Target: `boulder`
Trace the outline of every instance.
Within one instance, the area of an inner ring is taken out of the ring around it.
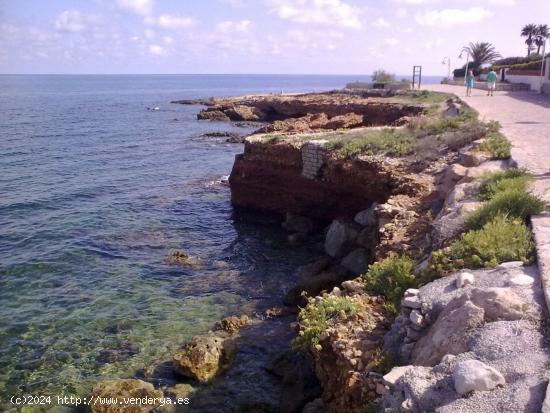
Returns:
[[[307,234],[314,230],[314,225],[313,221],[309,218],[305,217],[289,212],[286,213],[286,218],[282,225],[288,232],[295,233],[300,233]]]
[[[377,225],[377,217],[375,213],[375,209],[378,204],[374,202],[370,207],[357,213],[354,218],[354,221],[360,225],[366,227],[373,227]]]
[[[225,317],[220,321],[218,326],[222,330],[232,334],[236,332],[241,328],[249,324],[250,320],[247,315],[243,315],[239,317],[234,316]]]
[[[358,236],[362,228],[358,224],[340,219],[335,219],[330,226],[325,241],[325,252],[332,257],[342,257],[353,249]]]
[[[501,373],[495,369],[477,360],[467,360],[458,363],[455,368],[452,375],[455,389],[461,396],[473,391],[489,391],[500,385],[505,385],[505,379]]]
[[[400,366],[392,368],[390,372],[383,376],[383,382],[389,386],[394,386],[399,379],[404,375],[411,370],[415,368],[415,366],[409,365],[405,366]]]
[[[466,301],[463,305],[448,312],[444,310],[430,328],[427,334],[418,340],[413,349],[412,354],[413,363],[424,366],[433,366],[439,363],[442,357],[447,354],[458,354],[467,351],[469,338],[466,332],[483,324],[484,316],[484,310],[474,305],[472,302]]]
[[[364,248],[359,248],[354,250],[345,256],[341,261],[341,265],[355,275],[359,275],[366,272],[371,261],[372,257],[368,250]]]
[[[356,241],[357,245],[364,247],[370,250],[372,250],[375,248],[378,241],[378,231],[373,227],[365,227],[360,233]]]
[[[178,350],[173,357],[173,365],[175,373],[185,377],[192,378],[204,383],[208,382],[229,365],[234,357],[236,350],[234,342],[227,334],[211,334],[195,337],[185,344],[182,349]]]
[[[510,320],[518,320],[524,318],[527,304],[513,291],[509,288],[496,287],[484,289],[475,288],[470,291],[470,300],[477,306],[484,309],[484,317],[485,321]]]
[[[468,167],[473,167],[481,165],[483,162],[488,161],[491,157],[489,154],[481,152],[471,151],[466,151],[460,154],[460,162],[463,166]]]
[[[297,271],[297,276],[301,279],[306,279],[320,273],[320,272],[324,270],[329,266],[331,262],[331,258],[327,256],[323,256],[310,263],[300,266]]]
[[[289,306],[293,306],[305,304],[305,300],[301,293],[305,292],[310,296],[318,295],[322,290],[329,290],[347,280],[350,278],[348,272],[344,267],[336,266],[327,269],[313,277],[301,279],[296,286],[295,286],[288,291],[283,299],[283,303]]]
[[[161,404],[153,405],[124,404],[124,399],[131,398],[157,398],[157,400],[164,397],[163,392],[154,388],[153,384],[137,379],[119,379],[115,380],[108,380],[102,381],[93,386],[92,397],[97,398],[115,398],[123,404],[107,404],[96,403],[91,405],[91,409],[93,413],[143,413],[151,412]]]

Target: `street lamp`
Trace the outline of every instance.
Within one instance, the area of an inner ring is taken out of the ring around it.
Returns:
[[[547,57],[546,59],[545,54],[546,38],[544,38],[544,41],[542,49],[542,58],[541,67],[540,78],[539,93],[543,93],[543,84],[544,76],[545,64],[547,60]]]
[[[468,71],[469,61],[470,55],[470,51],[467,47],[463,47],[458,58],[461,59],[462,59],[463,52],[464,53],[466,53],[466,64],[465,69],[464,82],[466,82],[467,75]]]
[[[442,62],[443,65],[447,64],[448,66],[447,79],[451,80],[450,79],[451,69],[451,60],[449,56],[445,56]]]

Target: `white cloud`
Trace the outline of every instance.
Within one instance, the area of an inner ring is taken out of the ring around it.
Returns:
[[[398,3],[414,5],[426,4],[431,3],[436,3],[439,1],[437,0],[394,0]]]
[[[512,6],[516,4],[516,0],[488,0],[489,3],[493,5],[502,6]]]
[[[472,7],[468,9],[450,9],[434,10],[421,14],[416,15],[415,19],[419,24],[427,26],[433,26],[445,28],[451,27],[457,25],[471,24],[476,23],[490,16],[491,14],[488,10],[481,7]]]
[[[387,38],[383,40],[385,45],[393,46],[399,44],[399,41],[397,39],[393,38]]]
[[[96,17],[93,15],[82,13],[77,10],[66,10],[59,14],[54,22],[54,26],[57,31],[64,32],[69,32],[74,33],[81,32],[85,30],[92,24],[96,21]]]
[[[154,3],[154,0],[116,0],[116,5],[122,10],[140,15],[146,16],[151,15]]]
[[[196,20],[192,17],[180,14],[165,14],[167,13],[159,15],[158,17],[146,17],[145,23],[151,25],[155,25],[163,29],[174,29],[187,28],[196,25]]]
[[[150,29],[146,29],[144,33],[146,38],[149,39],[151,39],[155,37],[156,36],[156,32],[154,30]]]
[[[373,26],[381,28],[388,27],[390,26],[389,22],[384,19],[383,17],[379,17],[373,24]]]
[[[248,20],[243,20],[241,21],[222,21],[216,25],[216,29],[220,32],[242,32],[240,33],[248,32],[252,26],[252,22]]]
[[[425,44],[425,48],[429,50],[442,45],[444,43],[442,39],[437,39],[429,41]]]
[[[149,53],[153,55],[159,56],[163,56],[166,55],[166,49],[160,45],[152,44],[150,45],[149,46]]]
[[[311,24],[311,23],[336,26],[347,28],[357,29],[363,27],[359,18],[359,10],[341,0],[272,0],[268,2],[272,5],[270,12],[277,15],[279,18],[299,23]]]

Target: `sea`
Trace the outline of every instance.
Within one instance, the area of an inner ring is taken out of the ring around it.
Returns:
[[[264,93],[321,91],[341,88],[349,81],[368,81],[370,76],[270,75],[0,75],[0,411],[21,410],[8,402],[13,395],[86,396],[97,380],[142,376],[157,363],[167,359],[187,338],[207,332],[223,316],[245,313],[254,314],[280,302],[280,298],[294,280],[294,271],[312,252],[306,247],[290,247],[281,227],[250,213],[233,210],[226,181],[236,155],[243,152],[243,144],[227,143],[223,137],[204,137],[209,132],[230,132],[245,135],[254,129],[223,122],[199,121],[195,117],[202,106],[171,104],[171,100]],[[200,258],[200,265],[191,267],[172,265],[165,258],[175,249]],[[438,83],[440,77],[425,77],[423,82]],[[252,390],[261,380],[251,379]]]

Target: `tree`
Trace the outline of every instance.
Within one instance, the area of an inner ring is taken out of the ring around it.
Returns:
[[[477,42],[475,43],[471,43],[465,48],[468,53],[471,59],[471,64],[473,68],[478,68],[485,64],[491,63],[502,56],[497,52],[492,44],[488,42]]]
[[[527,56],[530,56],[531,52],[534,48],[533,44],[534,42],[534,38],[536,37],[538,29],[538,26],[534,24],[528,24],[523,27],[523,28],[521,32],[521,36],[526,38],[525,43],[527,46]]]
[[[546,39],[550,37],[550,31],[549,27],[545,24],[542,24],[537,26],[537,28],[534,39],[534,42],[537,47],[537,54],[540,54],[540,50],[542,46],[543,46]]]
[[[382,69],[378,69],[373,72],[372,77],[372,81],[378,83],[390,83],[395,81],[395,75]]]

